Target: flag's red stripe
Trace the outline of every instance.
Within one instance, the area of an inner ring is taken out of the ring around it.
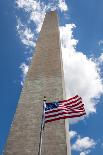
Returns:
[[[56,120],[70,118],[78,117],[82,116],[86,114],[85,112],[84,105],[82,102],[82,98],[77,95],[67,100],[63,100],[58,102],[58,104],[59,104],[57,108],[55,108],[45,111],[45,122],[48,123],[46,122],[51,122]],[[53,104],[51,103],[46,103],[49,104]]]
[[[63,103],[67,103],[71,104],[81,99],[81,97],[77,96],[77,97],[73,99],[63,100],[58,102],[62,104]]]
[[[81,105],[80,103],[77,107],[71,107],[73,106],[69,107],[71,106],[64,107],[68,109],[74,108],[72,109],[77,109],[84,108],[84,103],[83,105],[81,101]]]
[[[79,111],[75,111],[73,110],[72,112],[72,110],[68,112],[69,111],[61,111],[54,113],[45,114],[46,119],[48,117],[56,117],[56,116],[64,114],[64,113],[67,114],[71,115],[72,114],[77,113],[77,114],[85,112],[85,109]]]
[[[78,95],[77,95],[73,97],[68,99],[67,101],[69,101],[79,97]]]
[[[60,100],[59,103],[69,102],[67,102],[74,99],[76,99],[77,97],[79,97],[77,94],[77,95],[71,98],[68,99],[66,100]],[[45,104],[51,104],[52,102],[49,102]],[[81,98],[81,97],[80,97]]]
[[[76,108],[76,109],[80,109],[84,108],[84,104],[83,103],[77,107]],[[75,109],[75,108],[74,107],[74,109]]]
[[[45,123],[46,123],[58,120],[63,119],[70,118],[74,118],[82,116],[86,114],[85,111],[84,113],[77,115],[68,116],[70,115],[66,116],[61,117],[63,116],[60,117],[48,120],[45,121]]]
[[[45,118],[55,117],[61,115],[67,114],[70,115],[76,113],[82,113],[86,111],[84,110],[80,111],[76,111],[76,109],[74,112],[74,110],[71,112],[66,111],[62,111],[59,113],[58,113],[51,115],[45,115]]]
[[[65,110],[69,112],[70,111],[72,111],[70,110],[74,108],[69,108],[69,109],[62,107],[63,108],[58,108],[51,111],[46,111],[45,114],[54,113],[54,112],[58,112],[62,110]],[[79,107],[77,110],[83,110],[84,108],[79,109]],[[73,109],[75,110],[77,109]]]
[[[68,109],[68,110],[72,108],[74,109],[78,109],[85,106],[84,105],[81,101],[76,104],[74,105],[79,107],[67,106],[58,106],[57,108],[53,109],[51,109],[44,112],[46,113],[51,112],[55,112],[60,110],[63,109]],[[81,105],[81,103],[82,103],[82,104]],[[79,104],[80,104],[80,105],[79,106]]]
[[[74,105],[65,104],[67,105],[59,105],[59,107],[64,107],[62,106],[69,108],[75,107],[81,104],[82,102],[83,101],[78,101],[77,103],[76,101]]]
[[[82,99],[81,98],[77,98],[79,99],[73,100],[69,102],[68,101],[60,103],[59,105],[71,105],[79,101],[79,100],[82,101]]]
[[[69,106],[65,107],[66,106],[62,107],[58,107],[58,109],[68,109],[66,110],[74,109],[75,111],[75,109],[79,110],[80,109],[84,109],[84,105],[82,104],[80,105],[77,106],[79,107],[67,107]]]
[[[79,107],[81,107],[81,105],[84,106],[84,105],[81,101],[72,106],[63,106],[68,109],[71,108],[75,109]]]
[[[77,107],[78,108],[70,107],[63,107],[65,106],[54,108],[56,109],[52,109],[44,112],[47,113],[45,114],[56,112],[63,110],[71,110],[71,108],[74,109],[78,109],[82,107],[83,109],[84,105],[83,104]]]

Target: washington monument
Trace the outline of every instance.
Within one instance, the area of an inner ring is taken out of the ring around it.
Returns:
[[[36,51],[33,56],[31,64],[27,75],[25,81],[23,89],[21,93],[19,101],[13,121],[7,141],[4,151],[4,155],[38,155],[39,144],[40,140],[40,131],[41,119],[43,103],[43,97],[46,96],[48,102],[50,102],[58,100],[62,100],[65,96],[64,82],[62,62],[62,58],[60,45],[60,41],[58,24],[58,20],[56,12],[52,11],[47,13],[46,14],[40,34],[36,46]],[[69,150],[69,144],[67,138],[67,134],[66,129],[65,120],[58,120],[58,121],[47,123],[43,132],[42,153],[42,155],[70,155]],[[68,147],[67,145],[68,142]]]

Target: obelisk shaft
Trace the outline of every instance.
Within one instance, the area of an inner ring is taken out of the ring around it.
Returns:
[[[39,144],[39,139],[40,129],[42,110],[43,97],[46,96],[49,102],[63,99],[63,76],[62,63],[60,46],[59,33],[58,25],[57,16],[55,12],[49,12],[51,13],[47,13],[44,21],[36,47],[36,52],[33,56],[29,71],[26,78],[24,86],[22,91],[14,119],[10,132],[7,142],[7,144],[5,148],[4,155],[36,155],[38,154]],[[66,143],[65,122],[64,120],[54,122],[46,124],[45,129],[43,134],[42,155],[66,155],[67,153]]]

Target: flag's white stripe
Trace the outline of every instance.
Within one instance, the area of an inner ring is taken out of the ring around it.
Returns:
[[[73,109],[78,108],[84,104],[82,103],[79,104],[78,103],[81,101],[79,101],[76,103],[76,105],[77,103],[78,105],[74,107],[72,106],[67,105],[69,106],[62,106],[64,105],[60,106],[60,104],[57,108],[49,109],[51,110],[46,110],[46,112],[51,112],[58,109],[63,109],[61,108],[65,109],[64,108],[66,109],[75,108]]]
[[[59,115],[63,113],[61,112],[65,112],[71,115],[70,113],[77,113],[84,112],[84,108],[83,110],[79,110],[75,109],[74,111],[74,109],[66,110],[61,109],[61,111],[59,111],[51,113],[51,112],[47,114],[48,113],[45,113],[45,117],[56,115],[58,114]]]
[[[74,103],[75,103],[70,105],[68,104],[68,105],[59,104],[58,107],[66,107],[69,106],[69,107],[75,107],[79,105],[79,102],[82,102],[82,100],[78,100],[77,102]],[[46,110],[46,111],[49,111],[49,110]],[[81,104],[81,103],[80,104]],[[83,103],[82,103],[83,104]],[[77,104],[78,104],[78,105]],[[75,106],[76,105],[76,106]],[[51,110],[52,110],[52,109]]]
[[[66,108],[62,107],[64,108],[57,108],[51,111],[48,111],[44,113],[46,114],[53,113],[63,111],[69,111],[67,112],[75,111],[79,111],[77,112],[84,110],[84,107],[80,108],[81,109],[77,108]]]
[[[81,101],[80,103],[77,104],[79,105],[71,106],[65,106],[65,108],[69,109],[74,108],[72,109],[77,109],[81,107],[81,106],[85,106],[84,105]]]
[[[78,97],[74,99],[67,101],[69,100],[65,100],[59,103],[61,105],[68,104],[66,103],[70,104],[74,104],[71,102],[76,102],[77,100],[81,100],[81,97],[78,96]]]
[[[78,110],[73,110],[71,109],[70,111],[64,110],[59,111],[51,113],[46,114],[45,112],[45,116],[50,116],[53,115],[51,116],[55,115],[63,113],[62,112],[71,114],[72,113],[79,113],[84,111],[84,109],[82,110],[76,111]]]
[[[66,101],[70,102],[78,99],[78,98],[82,98],[81,97],[77,95],[72,98],[64,100],[58,101],[62,103],[63,102],[68,102]]]
[[[72,104],[59,105],[59,107],[64,107],[62,106],[69,107],[76,107],[80,105],[82,103],[83,105],[82,100],[78,100],[78,101]]]
[[[79,117],[85,114],[84,104],[82,102],[82,98],[78,96],[76,96],[68,100],[59,101],[58,106],[56,108],[50,109],[45,111],[45,121],[46,121],[48,122],[57,120],[62,119],[68,118],[71,117],[69,118],[75,117]],[[50,108],[52,108],[52,105],[51,106]],[[49,102],[48,104],[50,104]],[[52,104],[54,103],[50,103]]]
[[[64,114],[53,117],[54,116],[50,117],[45,117],[45,121],[55,119],[62,117],[69,116],[67,117],[72,117],[76,115],[77,116],[84,114],[85,114],[85,112],[81,112],[79,113],[75,113],[68,115],[70,114]]]
[[[52,113],[63,110],[69,111],[74,110],[79,110],[77,111],[84,109],[83,105],[82,103],[82,108],[78,109],[79,107],[78,105],[78,108],[67,108],[63,107],[59,108],[61,107],[56,108],[51,111],[47,111],[45,112],[46,114],[51,113]],[[81,106],[80,105],[80,107],[81,107]]]
[[[66,106],[67,105],[71,105],[69,106],[76,105],[74,104],[80,101],[82,102],[82,101],[81,97],[80,99],[76,100],[73,102],[66,102],[61,104],[61,103],[58,105],[65,105]]]

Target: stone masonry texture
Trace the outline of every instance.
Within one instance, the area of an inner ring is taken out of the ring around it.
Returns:
[[[43,97],[46,96],[48,102],[59,100],[63,99],[63,76],[62,65],[59,34],[58,24],[58,20],[56,12],[52,11],[53,12],[48,12],[45,17],[41,31],[36,46],[36,51],[33,56],[31,64],[26,78],[25,81],[23,89],[21,93],[19,101],[13,121],[7,141],[4,151],[4,155],[38,155],[39,143],[40,126],[41,122],[42,109]],[[61,121],[57,121],[50,123],[45,124],[45,129],[43,133],[42,155],[66,155],[67,153],[66,143],[65,122],[64,120],[59,120]]]

